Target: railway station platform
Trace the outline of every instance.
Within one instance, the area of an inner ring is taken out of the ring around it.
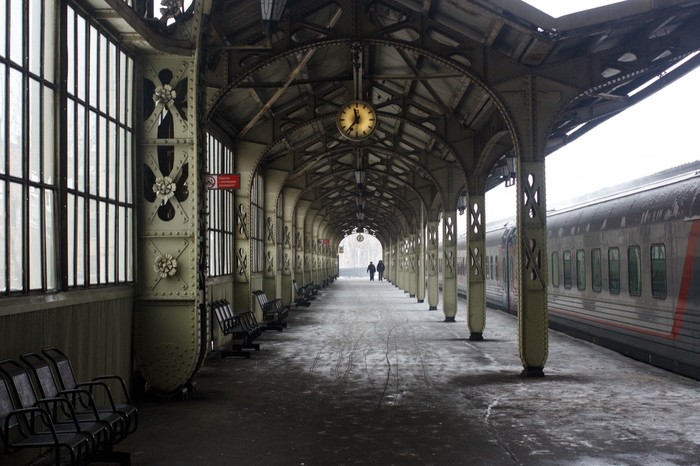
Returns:
[[[499,311],[488,311],[484,341],[469,342],[464,301],[455,323],[444,323],[441,311],[430,311],[390,283],[342,277],[322,291],[310,307],[292,309],[284,332],[265,332],[258,340],[262,348],[248,359],[211,357],[201,370],[193,396],[182,401],[147,399],[136,403],[140,411],[140,429],[118,446],[121,451],[130,451],[133,466],[246,465],[324,466],[333,465],[693,465],[700,464],[700,383],[630,359],[613,352],[551,330],[545,378],[521,378],[516,318]]]

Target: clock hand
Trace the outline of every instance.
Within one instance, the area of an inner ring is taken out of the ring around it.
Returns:
[[[349,126],[348,131],[352,131],[354,126],[359,123],[360,118],[359,113],[357,109],[354,109],[354,119],[353,123]]]

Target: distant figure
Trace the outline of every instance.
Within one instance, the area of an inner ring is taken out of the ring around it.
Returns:
[[[381,281],[383,280],[385,266],[382,260],[379,260],[377,265],[376,268],[376,269],[378,273],[378,280]]]
[[[370,261],[370,263],[367,269],[370,275],[370,281],[374,281],[374,275],[376,271],[376,268],[374,264]]]

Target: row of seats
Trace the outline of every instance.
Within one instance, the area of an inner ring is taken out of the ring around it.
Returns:
[[[224,299],[215,301],[210,303],[212,312],[216,318],[223,335],[232,337],[230,347],[220,350],[221,357],[235,356],[249,358],[252,350],[259,351],[260,347],[254,340],[265,330],[274,330],[281,331],[288,326],[286,320],[290,311],[290,306],[285,304],[280,298],[269,299],[264,291],[255,289],[252,293],[260,307],[263,319],[260,323],[252,311],[234,312],[229,302]],[[329,279],[322,286],[308,285],[299,288],[294,280],[293,284],[296,293],[295,306],[308,306],[321,288],[326,286],[334,281]]]
[[[219,300],[211,303],[211,307],[223,334],[233,336],[230,345],[230,349],[225,349],[221,351],[221,357],[236,356],[250,358],[250,350],[259,351],[260,347],[254,340],[265,330],[264,326],[257,321],[255,314],[250,311],[241,312],[236,314],[227,300]]]
[[[125,381],[117,375],[104,375],[87,382],[79,382],[67,355],[56,348],[44,348],[41,353],[28,353],[20,356],[20,361],[10,359],[0,362],[0,437],[4,446],[4,453],[10,455],[25,449],[39,449],[57,465],[67,464],[76,465],[100,461],[116,462],[122,465],[130,465],[130,454],[115,451],[114,446],[138,428],[138,410],[131,404]],[[106,404],[98,404],[95,397],[99,393]],[[114,388],[118,386],[121,393],[112,393]],[[123,397],[124,402],[118,402],[116,396]]]

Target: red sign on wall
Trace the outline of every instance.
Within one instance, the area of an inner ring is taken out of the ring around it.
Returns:
[[[240,174],[219,174],[217,175],[207,175],[206,183],[208,189],[240,189]]]

